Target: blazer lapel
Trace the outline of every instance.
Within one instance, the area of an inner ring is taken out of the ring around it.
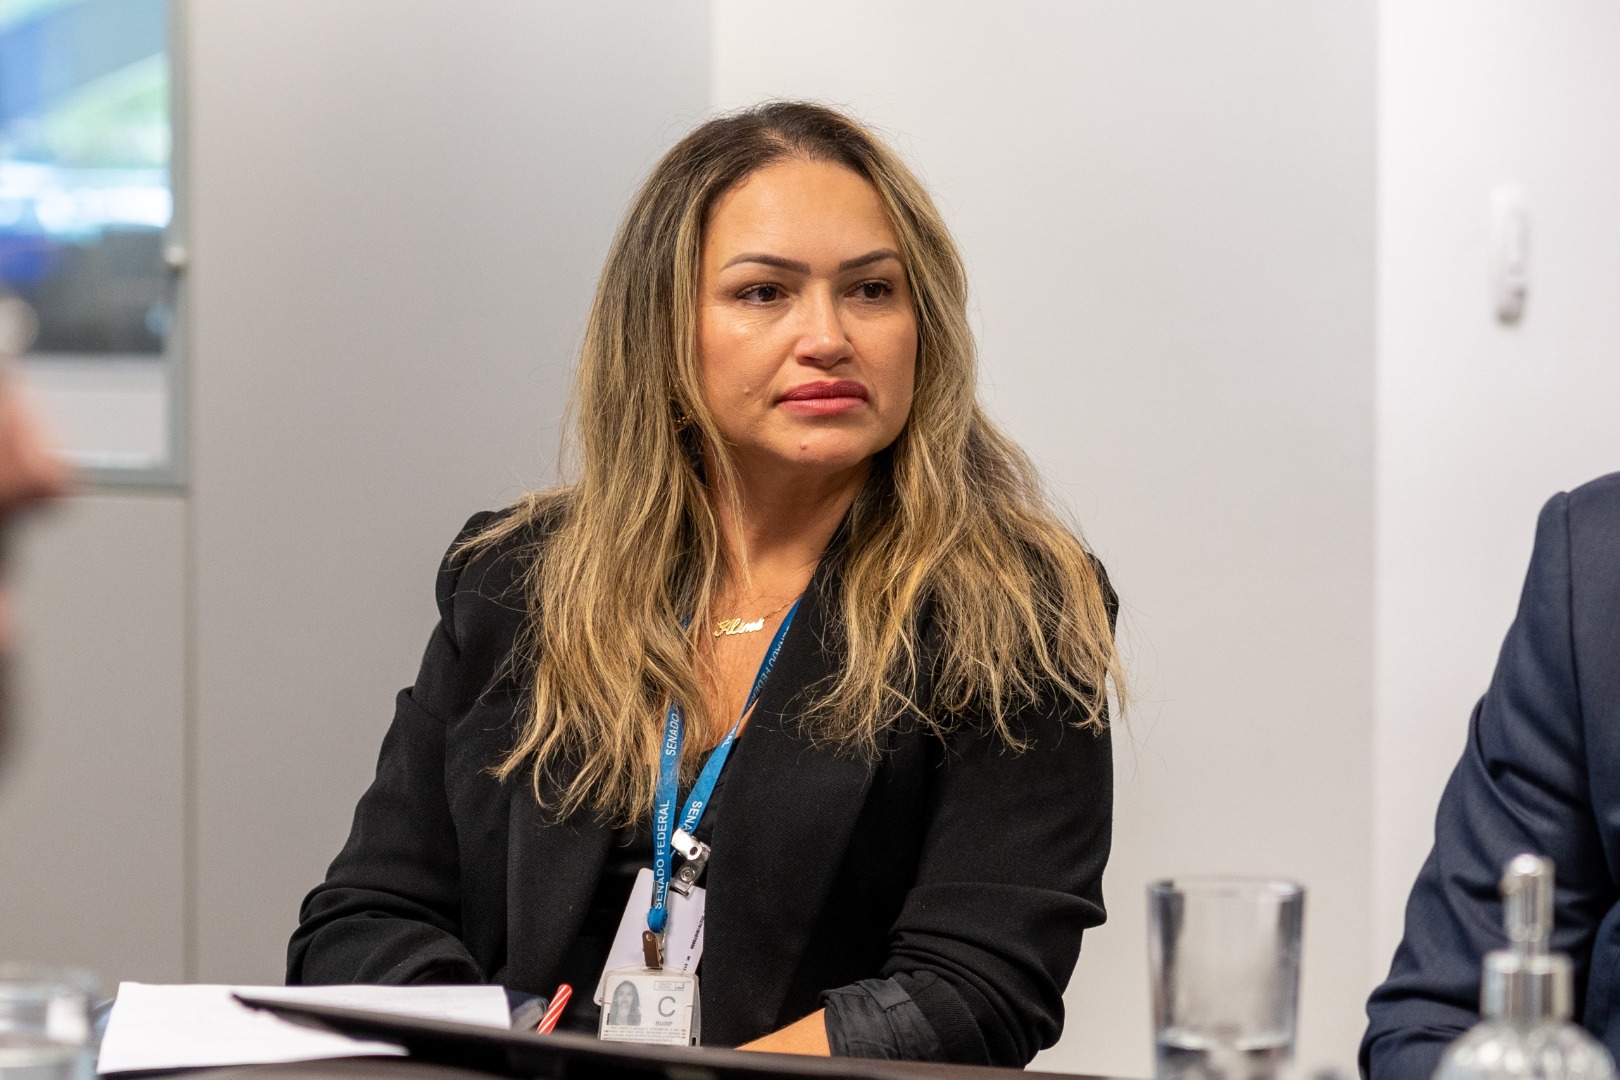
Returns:
[[[809,938],[840,866],[871,780],[872,768],[863,760],[813,745],[798,729],[799,716],[822,682],[842,662],[842,645],[829,629],[839,602],[836,575],[830,565],[819,571],[785,640],[778,662],[728,763],[724,794],[714,826],[713,853],[706,877],[707,898],[704,960],[705,1042],[728,1046],[778,1026],[779,1014]]]
[[[508,965],[502,981],[508,988],[546,995],[555,987],[557,971],[566,951],[579,932],[597,887],[613,831],[593,821],[589,813],[576,814],[563,823],[549,822],[527,782],[511,784],[508,874],[506,894],[508,899]],[[576,988],[576,992],[591,992],[593,988]]]

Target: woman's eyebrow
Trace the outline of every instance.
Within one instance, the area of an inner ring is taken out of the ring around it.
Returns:
[[[842,272],[862,267],[888,259],[900,260],[898,254],[891,249],[881,248],[858,257],[843,261],[837,269]]]
[[[812,269],[810,264],[763,253],[742,253],[731,258],[720,268],[723,270],[742,263],[755,263],[801,274],[809,274]],[[844,272],[888,259],[899,259],[898,254],[891,249],[881,248],[860,256],[843,261],[838,266],[838,272]]]
[[[810,264],[762,253],[744,253],[733,257],[722,266],[722,270],[741,263],[755,263],[803,274],[809,274],[811,270]]]

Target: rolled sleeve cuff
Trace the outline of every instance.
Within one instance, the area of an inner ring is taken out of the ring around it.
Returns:
[[[909,992],[894,979],[867,979],[848,986],[822,993],[822,1000],[826,1011],[825,1024],[832,1056],[860,1058],[941,1062],[948,1060],[945,1049],[933,1027]]]

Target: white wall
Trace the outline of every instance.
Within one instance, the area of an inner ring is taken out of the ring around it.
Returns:
[[[1287,874],[1310,886],[1301,1058],[1350,1067],[1362,1026],[1369,939],[1374,214],[1373,11],[1363,3],[1043,2],[1007,6],[929,1],[772,6],[721,0],[714,5],[715,101],[728,107],[768,96],[809,96],[844,105],[887,131],[923,171],[966,252],[977,301],[986,388],[995,410],[1074,509],[1122,593],[1140,700],[1119,741],[1116,850],[1106,881],[1111,921],[1088,939],[1071,988],[1064,1040],[1037,1067],[1133,1075],[1151,1073],[1142,886],[1156,876],[1218,871]]]
[[[705,107],[708,31],[701,6],[652,0],[601,7],[500,0],[398,3],[394,0],[268,0],[190,6],[193,291],[196,776],[194,975],[205,980],[280,981],[299,902],[343,843],[356,798],[369,781],[397,688],[410,683],[434,620],[433,580],[439,559],[467,516],[548,482],[570,368],[597,271],[623,206],[641,173]]]
[[[1620,320],[1615,317],[1620,268],[1620,114],[1609,104],[1620,99],[1620,8],[1593,0],[1427,0],[1380,3],[1377,665],[1375,966],[1382,972],[1398,939],[1405,896],[1432,839],[1433,812],[1441,786],[1461,751],[1471,707],[1483,691],[1516,603],[1540,506],[1551,494],[1620,467]],[[1527,194],[1532,224],[1530,301],[1522,324],[1508,328],[1495,322],[1486,276],[1490,191],[1500,183],[1517,183]]]

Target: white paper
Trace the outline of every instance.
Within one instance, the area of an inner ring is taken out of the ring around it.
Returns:
[[[704,888],[694,886],[690,896],[683,896],[672,889],[667,892],[668,919],[665,931],[665,968],[681,972],[694,972],[702,956],[704,935],[706,896]],[[651,868],[644,867],[639,871],[594,994],[594,1001],[599,1006],[604,1004],[607,975],[610,971],[641,967],[645,961],[641,935],[647,927],[647,913],[652,900],[654,880]]]
[[[208,985],[158,985],[122,982],[102,1042],[98,1064],[101,1073],[284,1062],[358,1056],[402,1055],[404,1051],[394,1044],[366,1041],[308,1028],[244,1006],[231,999],[233,993],[314,1004],[360,1009],[506,1029],[510,1022],[505,991],[499,986],[369,986],[275,987]]]

